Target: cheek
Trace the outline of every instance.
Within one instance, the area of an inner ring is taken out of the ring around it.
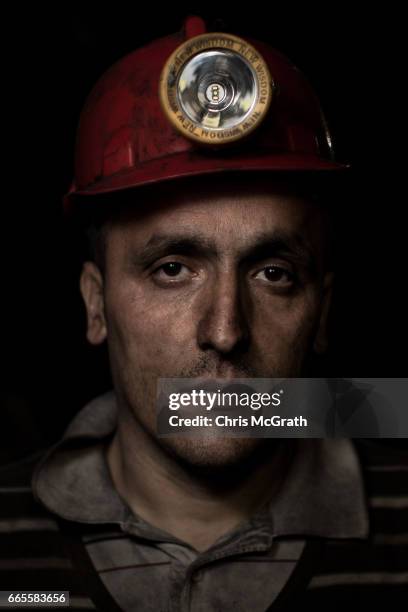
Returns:
[[[313,340],[320,313],[318,296],[316,291],[312,289],[292,297],[276,296],[255,300],[253,312],[252,340],[258,346],[266,359],[275,360],[286,360],[294,361],[303,359]]]
[[[175,295],[159,299],[150,292],[134,283],[124,281],[113,287],[106,285],[105,300],[105,307],[108,335],[108,343],[113,381],[117,393],[123,398],[125,405],[130,406],[137,418],[153,435],[156,427],[156,379],[162,377],[172,377],[191,360],[189,345],[192,336],[191,332],[192,326],[191,309],[185,300],[176,299]]]
[[[133,369],[139,367],[142,375],[151,372],[165,372],[170,369],[183,357],[191,344],[192,333],[194,325],[191,314],[191,309],[185,294],[182,298],[174,292],[168,290],[157,299],[154,289],[148,291],[134,282],[123,282],[114,287],[107,289],[105,298],[106,306],[106,316],[108,328],[108,342],[111,351],[115,351],[115,358],[120,361],[123,368],[126,364],[131,364]]]

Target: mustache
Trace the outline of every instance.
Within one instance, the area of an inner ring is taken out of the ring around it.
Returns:
[[[187,367],[182,369],[176,376],[183,378],[206,377],[217,376],[221,378],[226,375],[238,378],[251,378],[262,377],[261,373],[247,363],[242,359],[238,358],[234,359],[223,359],[208,355],[203,355],[195,362]]]

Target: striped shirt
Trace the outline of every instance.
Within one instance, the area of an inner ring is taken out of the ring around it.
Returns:
[[[114,489],[105,458],[105,448],[115,429],[117,416],[114,395],[108,394],[92,402],[78,414],[59,443],[43,455],[2,470],[1,481],[0,561],[1,589],[41,589],[70,590],[73,609],[169,611],[290,610],[309,603],[314,610],[343,610],[346,603],[354,606],[357,602],[374,610],[387,605],[390,610],[406,610],[408,575],[408,454],[361,440],[357,446],[346,440],[297,440],[294,458],[279,494],[271,504],[219,540],[207,551],[199,553],[184,542],[150,525],[134,514]]]

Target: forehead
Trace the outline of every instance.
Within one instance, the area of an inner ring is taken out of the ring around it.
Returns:
[[[317,237],[322,231],[319,208],[311,199],[297,193],[289,187],[263,182],[244,183],[240,182],[213,183],[209,180],[207,184],[203,182],[191,184],[173,186],[167,190],[163,188],[146,196],[135,192],[125,208],[112,225],[109,233],[114,241],[120,240],[124,244],[128,241],[143,243],[155,234],[168,235],[184,233],[209,238],[229,249],[255,239],[259,236],[274,232],[297,235],[307,238]]]

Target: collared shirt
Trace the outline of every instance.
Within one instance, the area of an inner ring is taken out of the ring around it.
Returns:
[[[296,451],[278,493],[270,504],[221,538],[204,552],[198,552],[188,544],[148,523],[134,513],[116,491],[111,478],[105,455],[106,445],[114,433],[117,425],[117,406],[114,394],[110,393],[95,399],[79,413],[69,426],[62,440],[47,453],[35,471],[32,484],[35,496],[50,511],[67,520],[100,527],[100,532],[83,536],[87,549],[94,565],[107,588],[123,610],[202,612],[234,610],[255,612],[267,609],[277,597],[292,574],[305,547],[305,539],[310,536],[329,538],[365,538],[368,532],[368,521],[359,463],[351,443],[347,439],[326,440],[312,439],[296,440]]]

